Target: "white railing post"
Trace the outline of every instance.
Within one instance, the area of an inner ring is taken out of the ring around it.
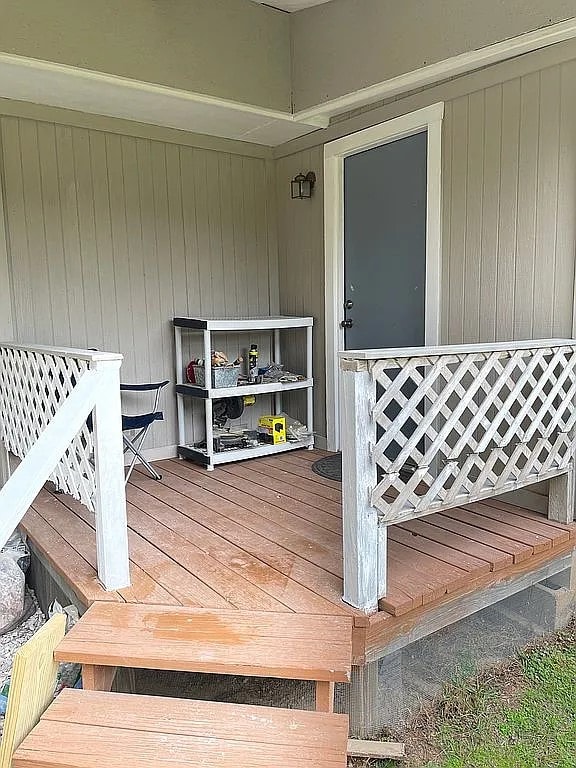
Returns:
[[[95,518],[98,572],[99,578],[107,590],[119,589],[130,585],[123,450],[121,423],[120,386],[119,373],[121,361],[97,361],[94,366],[102,379],[93,415],[94,433],[95,483]]]
[[[368,614],[378,610],[378,597],[385,585],[381,583],[385,567],[379,568],[379,544],[382,548],[382,558],[385,558],[385,529],[379,533],[377,509],[370,503],[370,494],[376,483],[376,467],[371,454],[376,438],[376,425],[371,413],[375,402],[376,385],[369,372],[367,362],[341,359],[343,394],[341,405],[342,479],[343,507],[344,601]]]

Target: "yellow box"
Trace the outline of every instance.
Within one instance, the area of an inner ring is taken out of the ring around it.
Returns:
[[[282,416],[263,416],[259,418],[258,427],[258,431],[265,441],[274,444],[286,443],[286,419]]]

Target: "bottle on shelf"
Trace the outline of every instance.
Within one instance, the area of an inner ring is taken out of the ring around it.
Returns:
[[[251,383],[256,383],[258,376],[258,344],[252,344],[249,351],[248,358],[248,378]]]

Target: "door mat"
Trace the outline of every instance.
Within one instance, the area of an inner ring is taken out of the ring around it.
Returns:
[[[341,482],[342,480],[342,457],[341,452],[330,456],[323,457],[312,464],[312,470],[320,476],[330,480]]]

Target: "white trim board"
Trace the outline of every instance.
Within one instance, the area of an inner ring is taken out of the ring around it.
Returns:
[[[483,68],[487,66],[565,41],[576,38],[576,17],[566,21],[557,23],[498,42],[473,51],[469,51],[374,84],[303,110],[295,112],[294,118],[305,121],[321,118],[330,118],[378,101],[396,96]]]
[[[443,103],[438,103],[331,142],[324,146],[324,206],[326,369],[327,396],[326,400],[327,440],[329,450],[338,450],[340,446],[339,423],[340,383],[338,351],[344,348],[344,333],[340,326],[344,296],[344,160],[348,156],[427,130],[427,205],[426,250],[425,325],[425,346],[432,346],[440,342],[441,236],[442,207],[441,194],[441,160]]]
[[[117,118],[269,146],[274,146],[327,126],[329,118],[320,116],[302,119],[287,112],[265,109],[232,101],[160,85],[0,52],[0,97]]]

